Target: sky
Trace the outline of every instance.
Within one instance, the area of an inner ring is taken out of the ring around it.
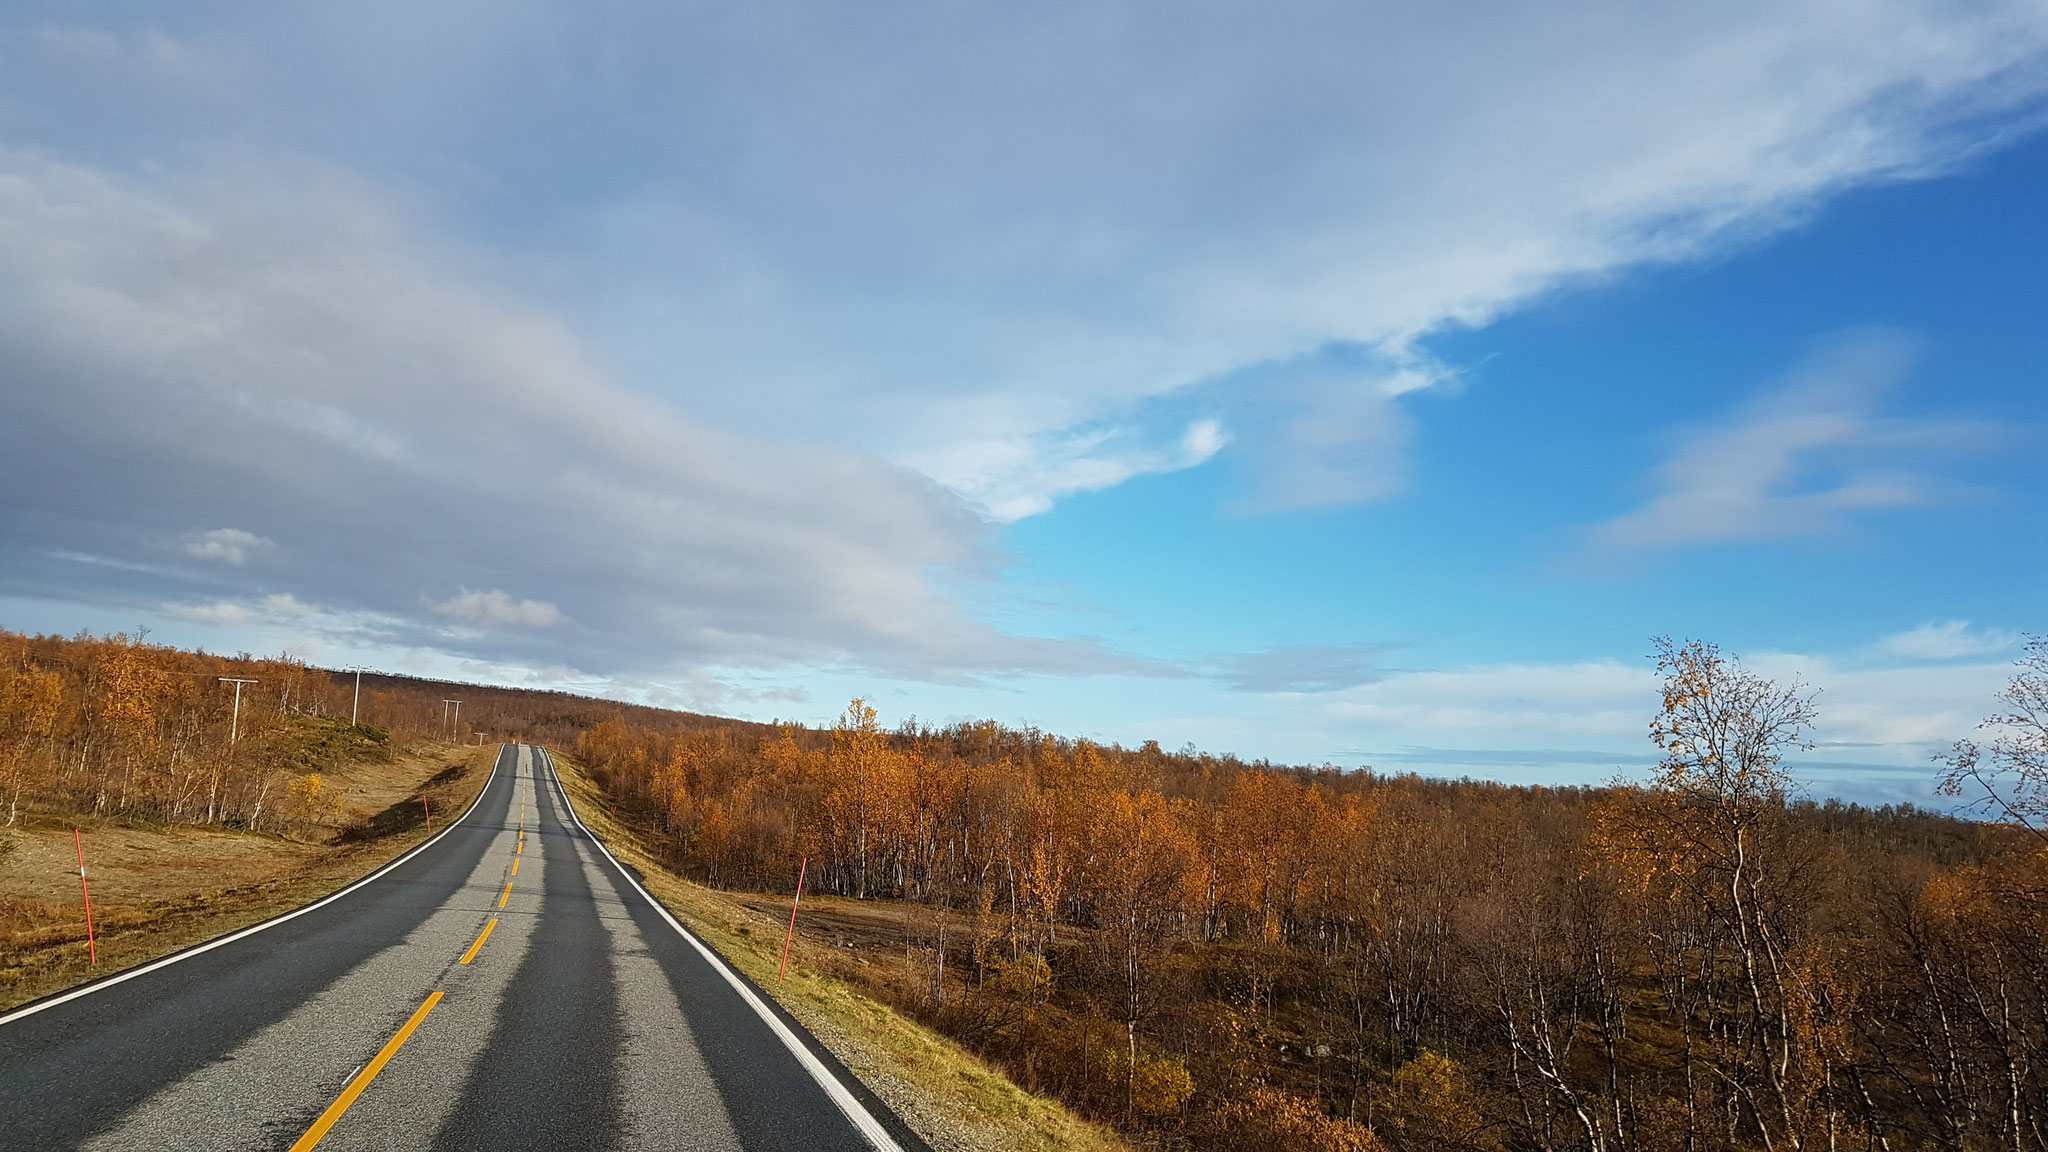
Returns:
[[[1819,724],[1792,764],[1812,795],[1926,800],[1933,756],[1991,712],[2024,635],[2041,633],[2048,540],[2048,6],[2038,1],[1556,4],[952,5],[577,3],[37,4],[0,15],[0,626],[31,632],[148,631],[153,640],[823,724],[860,694],[890,723],[988,718],[1106,741],[1529,783],[1590,783],[1649,770],[1655,636],[1711,640],[1761,674],[1818,689]]]

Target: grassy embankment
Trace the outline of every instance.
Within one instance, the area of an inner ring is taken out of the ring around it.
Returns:
[[[786,981],[778,984],[777,975],[788,906],[711,889],[675,875],[643,848],[633,829],[615,820],[601,792],[569,758],[557,752],[555,759],[581,818],[621,860],[640,872],[644,885],[688,927],[758,986],[768,991],[936,1149],[1011,1150],[1077,1149],[1086,1152],[1120,1152],[1131,1147],[1111,1132],[1071,1115],[1059,1102],[1023,1090],[968,1051],[869,996],[833,971],[864,960],[841,951],[852,918],[872,909],[844,909],[840,901],[807,898],[790,957]]]
[[[437,824],[465,812],[485,781],[497,748],[422,743],[399,747],[342,723],[303,717],[301,761],[320,770],[319,805],[276,832],[24,812],[13,828],[0,828],[0,1011],[231,932],[315,900],[356,880],[427,837],[422,798],[431,806]],[[73,828],[82,832],[98,945],[98,967],[90,966]]]

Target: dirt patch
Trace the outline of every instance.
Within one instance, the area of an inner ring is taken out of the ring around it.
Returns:
[[[32,814],[0,834],[0,1010],[233,931],[317,899],[368,873],[426,837],[422,799],[452,820],[465,810],[486,781],[496,748],[418,747],[383,760],[350,765],[325,777],[346,790],[340,810],[319,825],[294,830],[294,837],[206,827],[80,822],[99,951],[96,969],[90,962],[72,821]],[[420,815],[409,821],[402,817],[408,806]]]

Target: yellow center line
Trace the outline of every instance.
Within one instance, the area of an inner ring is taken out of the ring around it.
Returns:
[[[497,918],[492,918],[487,923],[479,936],[461,958],[460,963],[464,965],[470,964],[493,930],[498,922]]]
[[[510,876],[516,877],[520,861],[516,858],[512,865]]]
[[[498,903],[499,908],[504,908],[509,897],[509,893],[512,886],[512,882],[509,878]]]
[[[383,1069],[445,993],[435,990],[362,1071],[351,1082],[296,1143],[291,1146],[290,1152],[310,1152],[320,1141]]]

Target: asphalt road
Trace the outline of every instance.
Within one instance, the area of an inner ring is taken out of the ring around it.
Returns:
[[[674,923],[574,819],[542,750],[506,747],[477,805],[439,837],[354,889],[247,934],[0,1016],[0,1149],[203,1150],[327,1149],[724,1149],[915,1150],[924,1146],[805,1031]]]

